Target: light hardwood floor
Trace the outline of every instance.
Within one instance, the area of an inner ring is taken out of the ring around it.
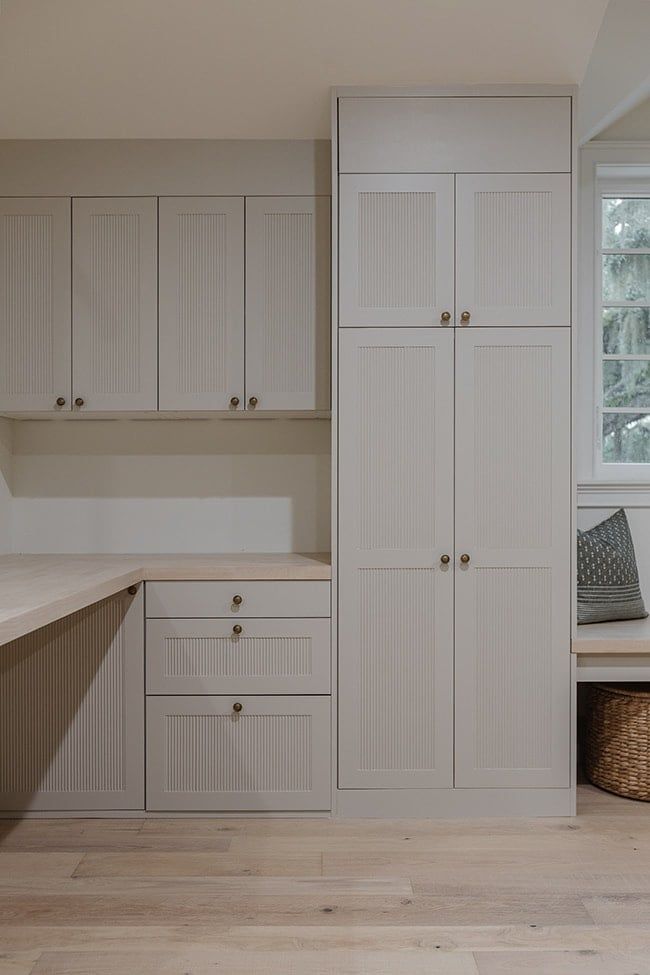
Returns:
[[[28,820],[0,823],[0,975],[160,975],[252,975],[357,975],[529,975],[650,975],[650,805],[621,800],[583,785],[577,819],[438,821],[215,820]]]

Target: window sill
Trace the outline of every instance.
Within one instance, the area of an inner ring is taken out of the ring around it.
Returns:
[[[578,502],[578,507],[650,507],[650,477],[646,480],[595,480],[579,482],[577,486]]]

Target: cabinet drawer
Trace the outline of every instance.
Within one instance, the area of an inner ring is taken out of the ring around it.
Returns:
[[[225,581],[206,581],[202,582],[150,582],[146,584],[146,615],[150,618],[221,618],[248,617],[274,618],[283,617],[330,617],[330,584],[326,581],[251,582]]]
[[[195,696],[147,697],[147,809],[159,811],[329,810],[331,803],[330,761],[330,697]],[[234,704],[241,704],[241,710],[235,711]]]
[[[234,623],[230,620],[162,619],[148,620],[146,629],[147,691],[154,694],[222,694],[226,693],[289,694],[328,694],[330,689],[330,621],[326,619],[287,619],[265,620],[243,618]],[[241,628],[241,633],[233,633],[233,626]]]

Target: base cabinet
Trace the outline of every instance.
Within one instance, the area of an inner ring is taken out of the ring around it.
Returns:
[[[325,696],[243,696],[237,697],[189,696],[151,697],[147,697],[147,808],[156,811],[240,811],[329,810],[330,804],[330,698]]]

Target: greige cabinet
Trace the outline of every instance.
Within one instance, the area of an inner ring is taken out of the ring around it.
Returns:
[[[78,410],[97,411],[157,410],[157,200],[145,198],[73,199],[73,338],[72,347],[73,369],[73,407]]]
[[[125,591],[2,647],[2,668],[0,672],[0,808],[7,810],[142,810],[144,806],[144,659],[143,586],[134,596]]]
[[[70,198],[36,198],[10,199],[0,199],[0,411],[70,411],[71,381],[70,346],[71,342],[70,281],[71,204]]]

